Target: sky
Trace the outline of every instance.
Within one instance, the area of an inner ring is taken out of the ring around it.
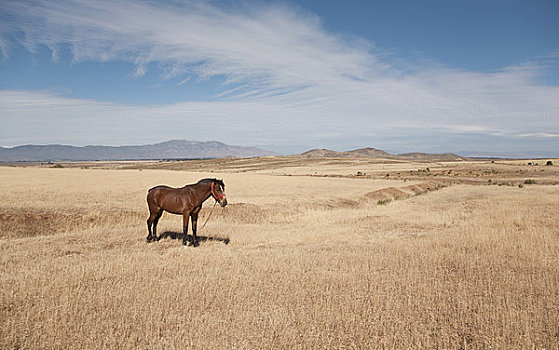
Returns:
[[[412,0],[378,1],[351,0],[337,1],[308,0],[278,1],[229,0],[225,1],[37,0],[0,0],[0,146],[9,147],[26,144],[117,145],[151,144],[176,139],[199,141],[219,141],[234,145],[258,147],[284,154],[299,153],[316,147],[342,151],[371,146],[392,152],[452,152],[468,156],[559,157],[559,2],[555,0],[416,1]]]

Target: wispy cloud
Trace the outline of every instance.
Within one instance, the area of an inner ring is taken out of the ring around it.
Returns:
[[[245,3],[237,6],[201,1],[168,2],[164,3],[129,1],[39,1],[4,1],[3,31],[0,42],[3,55],[10,55],[10,45],[17,41],[33,53],[40,45],[47,45],[55,53],[65,45],[70,45],[74,61],[129,61],[137,67],[129,76],[139,81],[153,62],[162,70],[162,80],[179,77],[182,85],[196,79],[221,78],[226,89],[211,103],[182,102],[160,107],[76,100],[45,93],[14,91],[0,91],[3,138],[16,143],[21,131],[33,128],[32,120],[54,120],[59,134],[68,136],[86,119],[99,130],[97,135],[109,135],[142,141],[159,131],[159,139],[179,133],[188,138],[218,138],[237,143],[266,144],[348,144],[371,143],[390,134],[475,134],[535,137],[559,134],[559,87],[540,84],[537,80],[545,67],[532,62],[490,73],[469,72],[444,66],[417,64],[385,55],[368,41],[327,33],[318,17],[294,6]],[[173,132],[163,129],[162,123],[173,124]]]
[[[530,133],[526,134],[521,134],[515,136],[526,138],[559,138],[559,134],[547,133]]]
[[[317,18],[303,12],[283,7],[247,6],[241,9],[229,7],[226,11],[208,2],[194,1],[158,3],[130,1],[29,1],[9,3],[4,9],[12,13],[18,23],[11,23],[13,29],[24,32],[22,42],[31,52],[43,43],[56,52],[62,44],[71,44],[75,61],[99,60],[104,61],[119,59],[136,63],[136,77],[142,76],[148,64],[154,62],[160,64],[169,76],[190,73],[201,77],[226,76],[230,82],[242,81],[256,87],[298,86],[322,81],[343,74],[358,76],[366,74],[374,60],[368,52],[357,44],[351,45],[323,32]]]

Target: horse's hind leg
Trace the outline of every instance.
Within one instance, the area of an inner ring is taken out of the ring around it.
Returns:
[[[150,216],[147,220],[148,231],[148,235],[146,238],[147,243],[149,243],[153,240],[152,229],[152,225],[154,221],[154,219],[151,214]]]
[[[157,226],[158,222],[161,217],[163,213],[163,211],[161,208],[153,221],[153,234],[152,239],[156,241],[158,240],[157,231]]]
[[[150,206],[150,215],[147,221],[148,231],[148,235],[145,240],[149,243],[157,238],[156,231],[157,222],[161,216],[162,212],[161,208],[157,208]],[[153,226],[153,234],[152,231],[152,224]]]
[[[148,234],[146,238],[147,243],[150,243],[152,238],[151,223],[151,215],[147,220]]]

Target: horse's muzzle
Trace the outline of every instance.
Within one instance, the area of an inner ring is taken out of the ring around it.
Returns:
[[[225,207],[227,204],[227,200],[225,199],[221,201],[219,201],[219,203],[221,207]]]

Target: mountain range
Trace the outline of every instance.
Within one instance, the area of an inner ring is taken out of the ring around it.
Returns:
[[[334,151],[326,149],[315,149],[302,153],[300,156],[307,158],[382,158],[389,159],[412,160],[444,160],[451,161],[464,159],[465,158],[457,154],[449,153],[434,154],[428,153],[421,153],[417,152],[411,153],[393,154],[373,148],[364,148],[342,152]]]
[[[80,147],[54,144],[46,145],[26,145],[9,148],[0,147],[0,162],[21,161],[56,161],[137,160],[174,159],[196,159],[229,157],[244,158],[277,155],[273,152],[253,147],[234,146],[215,141],[202,142],[181,140],[173,140],[156,144],[129,146],[86,146]],[[393,154],[374,148],[362,148],[349,151],[341,152],[325,149],[313,149],[295,156],[306,158],[374,158],[412,160],[460,160],[465,157],[450,153],[435,154],[425,153],[413,153]]]
[[[174,140],[166,142],[148,145],[126,146],[88,146],[80,147],[54,144],[48,145],[26,145],[9,148],[0,148],[0,161],[81,161],[104,160],[137,160],[160,159],[191,159],[231,157],[237,157],[241,158],[274,155],[272,152],[252,147],[245,147],[228,145],[224,143],[214,141],[202,142],[179,140]]]

